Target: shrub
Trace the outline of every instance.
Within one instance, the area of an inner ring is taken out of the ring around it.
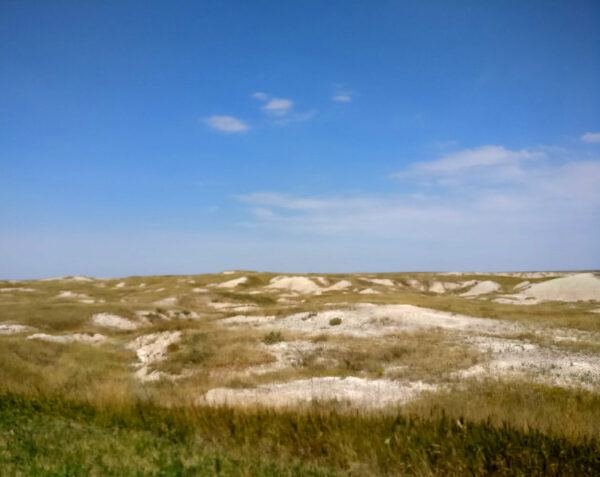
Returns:
[[[263,341],[266,344],[274,344],[285,340],[281,332],[277,331],[277,332],[272,331],[270,332],[264,336]]]
[[[336,326],[341,324],[342,323],[342,319],[338,317],[334,318],[332,318],[329,322],[330,325],[332,326]]]

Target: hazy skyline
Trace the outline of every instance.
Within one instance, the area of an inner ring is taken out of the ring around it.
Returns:
[[[594,1],[554,2],[355,2],[65,2],[1,1],[0,8],[0,278],[33,278],[62,275],[108,276],[207,273],[233,268],[289,272],[600,269],[600,3]]]

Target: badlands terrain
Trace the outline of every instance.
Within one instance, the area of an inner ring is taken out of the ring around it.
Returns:
[[[12,416],[0,426],[0,460],[16,474],[68,470],[47,451],[47,443],[28,444],[45,450],[28,464],[14,464],[15,455],[25,452],[12,436],[27,424],[12,422],[15,408],[36,406],[52,417],[53,432],[58,432],[55,419],[72,422],[74,406],[88,406],[95,413],[117,413],[130,406],[151,406],[153,417],[164,412],[197,413],[185,422],[210,414],[215,420],[208,428],[198,423],[193,435],[204,435],[203,452],[211,452],[205,467],[195,462],[197,474],[218,474],[214,458],[222,460],[225,475],[256,465],[257,472],[292,475],[306,472],[361,475],[452,473],[451,468],[477,473],[503,473],[511,452],[499,463],[490,456],[457,458],[456,446],[442,459],[416,445],[415,454],[396,461],[369,447],[362,456],[357,443],[346,443],[338,456],[308,431],[305,444],[284,444],[282,435],[267,437],[247,423],[261,415],[265,419],[313,419],[349,419],[365,428],[393,417],[446,423],[462,436],[468,423],[484,423],[490,429],[511,429],[528,439],[533,431],[547,439],[564,439],[544,455],[540,474],[562,473],[551,462],[567,462],[564,452],[576,452],[577,473],[593,473],[599,468],[596,443],[587,441],[600,433],[600,274],[593,272],[437,273],[283,275],[242,271],[205,275],[132,277],[117,279],[100,279],[80,276],[27,281],[0,281],[0,383],[4,401],[1,408]],[[98,468],[94,462],[79,462],[80,456],[72,464],[84,474],[129,473],[119,460]],[[242,445],[215,423],[241,416],[251,420],[237,425],[246,440]],[[135,465],[146,474],[160,473],[161,460],[155,456]],[[245,444],[268,441],[256,463],[249,463]],[[391,434],[370,445],[411,447],[408,443],[390,442]],[[26,421],[41,429],[40,416],[27,414]],[[223,431],[228,436],[210,440],[206,435]],[[536,442],[530,444],[528,459],[538,451]],[[328,427],[331,437],[332,441],[343,440]],[[62,404],[47,404],[54,398]]]

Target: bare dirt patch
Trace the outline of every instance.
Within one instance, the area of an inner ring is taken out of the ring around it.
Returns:
[[[346,280],[340,280],[334,284],[322,290],[324,292],[345,290],[352,287],[352,283],[350,281]]]
[[[248,280],[249,279],[245,276],[239,278],[230,280],[216,285],[215,286],[219,288],[234,288],[247,282]]]
[[[521,329],[518,325],[506,321],[474,317],[424,308],[411,305],[389,305],[357,304],[344,309],[337,309],[310,313],[306,312],[298,313],[281,318],[258,316],[242,318],[236,317],[219,321],[223,324],[247,324],[257,326],[264,326],[313,334],[337,334],[357,336],[376,336],[403,331],[411,331],[437,328],[458,331],[497,333],[514,333]],[[335,327],[330,324],[336,317],[341,320]]]
[[[60,291],[56,297],[57,298],[61,299],[65,298],[72,299],[79,299],[77,300],[86,299],[91,299],[88,295],[80,293],[78,293],[67,290],[68,291]]]
[[[0,323],[0,335],[4,335],[21,333],[31,331],[32,328],[24,325],[16,324],[4,323]]]
[[[466,292],[460,295],[464,297],[469,297],[482,295],[491,293],[499,291],[501,288],[499,284],[495,282],[491,281],[481,281],[474,286]]]
[[[269,290],[285,290],[305,294],[320,294],[322,291],[322,287],[318,285],[312,280],[303,276],[280,276],[272,279],[268,285],[263,288]]]
[[[162,378],[168,378],[172,376],[165,373],[149,369],[153,363],[166,359],[168,348],[171,344],[175,343],[181,339],[181,331],[172,332],[166,331],[143,335],[130,342],[126,347],[131,350],[135,351],[139,361],[139,369],[135,372],[135,376],[142,381],[156,381]]]
[[[177,303],[177,298],[175,297],[168,297],[154,302],[153,304],[157,306],[175,306]]]
[[[100,313],[92,315],[92,321],[95,325],[103,327],[118,329],[123,330],[134,330],[138,328],[140,324],[130,320],[114,314],[108,313]]]
[[[97,344],[107,339],[104,335],[96,333],[94,334],[85,334],[79,333],[63,335],[51,335],[43,333],[37,333],[27,337],[27,339],[33,339],[64,344],[77,343]]]
[[[539,300],[554,301],[564,301],[568,302],[579,301],[600,301],[600,280],[593,273],[583,273],[561,278],[558,278],[535,284],[524,290],[522,293]]]
[[[492,359],[486,363],[480,364],[456,373],[459,378],[480,377],[495,377],[524,375],[536,381],[544,382],[563,387],[576,387],[580,386],[597,389],[600,385],[600,356],[591,353],[571,352],[553,346],[547,347],[521,340],[479,336],[467,338],[467,342],[482,351],[491,353]]]
[[[436,390],[435,386],[419,382],[398,382],[385,379],[371,380],[354,377],[341,378],[337,377],[324,377],[261,385],[255,388],[247,389],[215,388],[206,393],[201,402],[216,406],[226,405],[231,406],[260,406],[282,408],[304,406],[314,403],[325,403],[333,401],[351,407],[374,409],[394,405],[402,404],[415,398],[422,392]]]

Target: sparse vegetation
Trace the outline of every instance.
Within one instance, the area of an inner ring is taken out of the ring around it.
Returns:
[[[268,333],[263,337],[263,342],[266,344],[274,344],[285,340],[281,332],[277,331],[272,331]]]
[[[184,277],[134,277],[121,280],[83,282],[33,281],[18,284],[36,291],[0,293],[0,322],[28,325],[33,331],[0,336],[0,468],[9,475],[87,474],[224,475],[465,475],[524,473],[543,475],[584,475],[598,472],[598,442],[593,438],[600,435],[600,404],[596,377],[581,372],[578,383],[591,389],[552,386],[551,380],[561,367],[550,360],[534,372],[548,382],[534,382],[521,375],[492,379],[460,378],[457,373],[489,362],[495,355],[467,344],[460,332],[431,329],[392,332],[385,334],[345,334],[353,322],[343,312],[348,303],[408,304],[468,315],[507,320],[522,327],[505,339],[578,356],[596,356],[600,348],[598,315],[590,312],[591,304],[546,303],[522,307],[460,297],[458,293],[434,294],[405,287],[390,288],[369,283],[381,293],[368,295],[349,290],[277,300],[280,292],[263,290],[274,274],[239,272],[249,280],[233,292],[208,286],[224,279],[207,275]],[[198,408],[199,398],[212,388],[249,389],[276,382],[328,376],[402,382],[425,382],[438,387],[397,409],[359,412],[350,410],[338,402],[320,402],[300,412]],[[180,331],[181,339],[166,346],[166,359],[153,363],[150,370],[177,378],[143,382],[134,377],[138,357],[126,345],[142,335]],[[99,344],[64,344],[26,339],[31,334],[104,333],[108,338]],[[94,313],[111,313],[141,324],[131,330],[99,328],[90,319]],[[296,312],[302,326],[314,326],[314,332],[276,328],[273,323]],[[414,278],[427,285],[436,279],[434,274],[384,274],[380,276],[403,284]],[[494,279],[508,291],[520,280],[510,277],[444,277],[445,281]],[[395,320],[385,315],[364,321],[364,327],[391,327]],[[91,297],[92,304],[55,296],[66,290]],[[179,306],[155,305],[156,300],[176,296]],[[220,320],[237,315],[241,325],[224,326]],[[359,284],[359,278],[330,274],[329,284],[345,278]],[[566,337],[556,342],[551,329]]]

